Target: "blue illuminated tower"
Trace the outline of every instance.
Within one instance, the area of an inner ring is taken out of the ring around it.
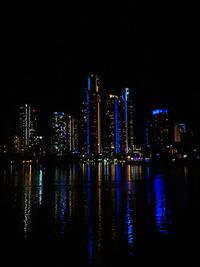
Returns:
[[[101,130],[102,132],[101,125],[101,100],[100,81],[100,77],[96,74],[91,74],[88,78],[85,99],[84,104],[82,108],[82,121],[84,126],[85,124],[85,130],[83,130],[83,137],[85,141],[84,150],[84,152],[88,155],[98,155],[102,153],[102,143]]]
[[[121,99],[122,99],[122,103],[121,124],[121,140],[122,152],[128,153],[132,151],[134,146],[134,138],[133,111],[133,102],[132,97],[128,88],[124,88],[126,89],[123,91]]]

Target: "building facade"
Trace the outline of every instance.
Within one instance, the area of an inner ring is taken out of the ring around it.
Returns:
[[[169,147],[170,143],[170,139],[169,122],[169,113],[167,109],[156,109],[152,111],[152,120],[153,142],[153,146],[157,149],[165,149]]]
[[[82,147],[84,151],[82,152],[88,155],[98,155],[102,153],[102,131],[101,124],[102,126],[101,117],[102,119],[101,112],[101,88],[100,77],[96,74],[90,74],[87,81],[87,85],[85,97],[85,101],[83,102],[82,109],[82,138],[84,139]]]
[[[174,126],[174,142],[177,142],[175,143],[181,142],[183,138],[183,134],[187,133],[186,132],[186,124],[184,123],[175,123]]]
[[[78,151],[78,118],[74,116],[68,115],[67,118],[67,151],[71,153],[77,153]]]
[[[16,139],[15,137],[15,143],[17,146],[17,151],[23,154],[26,153],[30,153],[35,150],[34,149],[35,142],[37,138],[38,133],[37,120],[37,113],[36,109],[27,104],[24,105],[19,107],[19,111],[18,128],[18,134]]]
[[[121,108],[121,148],[122,152],[125,152],[126,154],[132,152],[134,148],[134,124],[133,120],[134,116],[133,111],[133,101],[132,96],[130,92],[129,88],[125,88],[125,89],[122,94],[121,101],[122,101]]]
[[[120,144],[120,100],[118,96],[110,94],[107,99],[106,101],[105,114],[105,127],[106,131],[105,136],[105,141],[104,152],[109,155],[113,155],[117,153],[120,153],[121,149]]]
[[[63,112],[53,112],[53,113],[51,116],[51,153],[56,155],[58,156],[62,156],[66,153],[67,147],[67,131],[65,113]]]

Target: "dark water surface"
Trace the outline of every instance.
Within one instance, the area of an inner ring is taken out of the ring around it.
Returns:
[[[24,266],[116,266],[161,266],[173,264],[193,266],[200,266],[200,167],[189,167],[183,166],[163,167],[137,166],[122,164],[111,164],[98,163],[94,164],[75,164],[63,166],[46,166],[0,167],[0,242],[1,266],[14,266],[20,264]]]

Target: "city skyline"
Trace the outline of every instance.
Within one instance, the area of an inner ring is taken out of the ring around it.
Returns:
[[[200,110],[199,106],[200,92],[200,74],[199,7],[193,3],[187,2],[182,3],[130,1],[100,2],[76,1],[60,3],[56,2],[39,3],[28,1],[24,3],[2,2],[1,18],[0,137],[0,202],[1,212],[0,229],[2,248],[2,265],[39,266],[64,266],[142,266],[147,264],[157,266],[187,263],[191,266],[199,266],[198,244],[200,237],[199,218],[200,204],[199,200],[200,190]]]
[[[82,102],[85,98],[85,88],[77,98],[77,101],[73,102],[73,98],[69,95],[67,96],[71,99],[70,107],[65,104],[59,104],[56,102],[51,105],[44,105],[39,101],[31,99],[25,102],[21,101],[17,101],[13,104],[11,109],[5,109],[6,113],[10,116],[9,122],[7,119],[8,117],[1,118],[8,122],[11,127],[10,131],[4,127],[2,133],[1,131],[1,136],[5,136],[8,138],[10,138],[16,130],[17,111],[20,105],[29,104],[37,107],[37,112],[39,113],[39,117],[40,133],[48,138],[49,134],[46,128],[48,126],[47,122],[50,122],[50,114],[53,112],[66,112],[67,114],[80,117],[81,113]],[[152,110],[158,108],[165,108],[169,109],[170,116],[173,121],[177,123],[179,122],[183,122],[187,124],[189,129],[193,130],[193,126],[191,121],[186,116],[180,115],[180,111],[176,109],[176,106],[172,106],[172,102],[168,101],[168,102],[163,98],[158,101],[158,99],[153,102],[152,100],[146,99],[141,100],[141,95],[139,98],[136,90],[130,88],[133,102],[134,114],[134,134],[136,137],[136,144],[145,144],[145,125],[148,120],[151,116]],[[102,83],[104,80],[102,75],[100,75],[101,83],[101,97],[103,98],[103,102],[106,101],[107,97],[115,91],[116,92],[118,90],[107,90],[105,83]],[[90,74],[84,77],[84,81],[82,83],[82,87],[88,88],[88,78],[94,74]],[[121,93],[117,92],[119,96],[125,88],[121,88]],[[147,106],[143,106],[146,101]],[[60,96],[60,100],[61,99],[65,98]],[[186,109],[186,114],[188,115],[189,111],[188,113]],[[1,140],[5,140],[2,137]],[[5,143],[9,141],[7,139]],[[101,125],[98,126],[101,128]],[[59,96],[59,90],[58,93]]]
[[[133,89],[136,101],[136,117],[142,121],[153,108],[155,103],[163,102],[169,105],[170,111],[176,115],[182,121],[185,117],[195,128],[200,112],[198,108],[199,88],[199,80],[198,75],[199,71],[198,62],[200,58],[199,51],[199,42],[196,37],[198,30],[198,21],[195,15],[179,12],[175,9],[169,9],[165,7],[166,11],[156,12],[151,6],[131,8],[128,4],[122,7],[111,10],[109,8],[101,9],[94,13],[91,5],[88,10],[86,3],[81,12],[74,12],[70,15],[60,15],[51,20],[43,13],[33,15],[29,13],[20,16],[10,13],[4,29],[2,33],[3,49],[1,64],[3,69],[1,83],[2,103],[0,109],[0,124],[4,126],[0,138],[5,139],[11,126],[5,117],[10,118],[16,106],[28,102],[35,104],[49,111],[62,110],[75,113],[79,106],[85,87],[85,77],[92,72],[99,72],[103,78],[104,89],[117,96],[125,87]],[[188,15],[188,20],[184,20],[184,14]]]
[[[42,157],[52,155],[62,157],[73,155],[78,159],[78,157],[100,158],[105,157],[118,159],[126,155],[127,160],[137,158],[137,159],[152,158],[159,156],[170,157],[174,156],[179,159],[188,154],[192,157],[198,158],[198,154],[200,141],[199,136],[191,130],[190,126],[184,121],[176,121],[170,110],[163,104],[151,110],[151,114],[145,118],[145,124],[142,131],[138,131],[137,119],[135,119],[135,105],[136,101],[133,90],[126,88],[118,95],[113,95],[108,92],[104,95],[100,75],[96,73],[92,73],[85,78],[87,86],[79,108],[77,117],[70,113],[59,110],[49,113],[42,128],[40,122],[44,123],[44,120],[39,119],[38,107],[26,103],[18,107],[17,121],[15,126],[17,130],[10,132],[11,136],[8,143],[1,144],[1,153],[6,154],[14,154],[26,157]],[[185,129],[177,132],[177,126],[184,125]],[[142,142],[138,139],[138,135],[145,137]],[[46,133],[41,134],[45,127]]]

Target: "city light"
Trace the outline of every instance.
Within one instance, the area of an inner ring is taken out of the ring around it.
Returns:
[[[156,115],[162,113],[168,113],[168,110],[166,109],[157,109],[152,111],[152,115]]]

